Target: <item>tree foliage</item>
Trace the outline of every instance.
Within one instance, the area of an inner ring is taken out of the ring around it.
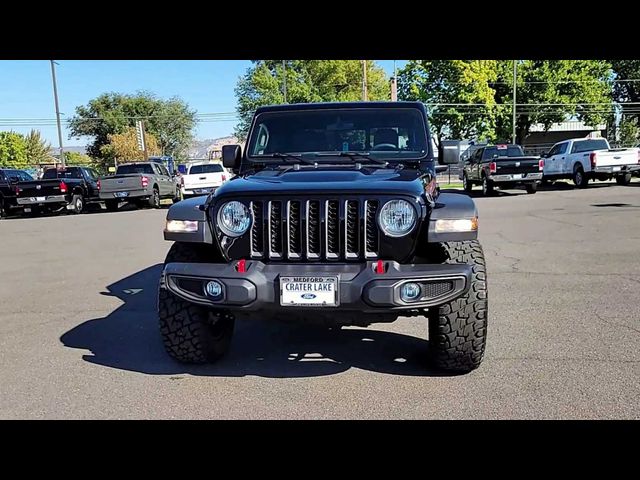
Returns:
[[[489,82],[495,82],[497,75],[497,62],[481,60],[411,60],[398,74],[398,93],[400,99],[419,101],[429,104],[453,104],[434,107],[429,109],[429,115],[432,131],[437,134],[439,139],[446,138],[493,138],[495,132],[496,110],[492,108],[495,104],[495,91],[490,87]],[[484,104],[486,108],[477,109],[475,104]],[[454,104],[468,104],[468,107]]]
[[[65,161],[65,165],[90,166],[95,162],[87,155],[72,151],[65,151],[64,153]]]
[[[52,156],[50,154],[50,149],[51,147],[49,143],[41,137],[40,131],[32,129],[28,134],[24,136],[27,160],[32,165],[37,165],[49,163],[53,160]]]
[[[108,135],[108,144],[102,146],[101,151],[101,158],[112,164],[114,160],[120,163],[132,161],[140,161],[144,160],[144,152],[138,149],[137,137],[135,127],[130,127],[122,133],[112,134]],[[161,155],[161,148],[155,136],[148,132],[145,132],[145,140],[148,156]]]
[[[109,144],[109,135],[122,134],[135,125],[136,120],[145,120],[145,129],[157,139],[160,153],[173,156],[179,160],[185,158],[192,139],[195,122],[195,113],[182,99],[175,97],[168,100],[163,100],[148,92],[139,92],[133,95],[112,92],[103,94],[83,105],[76,108],[76,114],[70,121],[71,136],[93,136],[93,142],[88,148],[89,155],[106,161],[104,146]]]
[[[0,132],[0,166],[19,168],[25,168],[29,166],[29,161],[27,155],[26,143],[23,136],[14,132],[8,132]]]
[[[285,102],[284,93],[284,73],[286,69],[286,85],[287,103],[308,103],[328,101],[356,101],[362,99],[362,83],[363,75],[362,60],[287,60],[285,69],[282,60],[262,60],[255,62],[239,80],[235,90],[237,102],[236,110],[240,119],[234,134],[243,140],[246,136],[253,114],[258,107],[271,104],[280,104]],[[367,91],[369,100],[388,100],[390,96],[390,87],[384,70],[372,61],[367,61]]]

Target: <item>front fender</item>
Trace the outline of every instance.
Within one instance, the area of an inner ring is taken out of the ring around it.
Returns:
[[[429,221],[427,242],[432,243],[437,243],[451,241],[456,241],[477,240],[477,231],[465,232],[437,233],[435,229],[437,219],[446,219],[450,220],[461,219],[471,219],[478,216],[478,212],[474,201],[467,195],[460,193],[441,193],[437,198],[434,206],[431,210]]]
[[[205,203],[208,197],[202,196],[181,201],[171,206],[167,214],[166,220],[198,221],[198,230],[194,232],[183,233],[171,232],[164,230],[164,239],[170,241],[213,244],[213,238],[210,226],[207,220],[206,211],[202,207]]]

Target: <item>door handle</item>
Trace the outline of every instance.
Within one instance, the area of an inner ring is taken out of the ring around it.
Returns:
[[[561,159],[565,159],[565,157],[561,157]]]

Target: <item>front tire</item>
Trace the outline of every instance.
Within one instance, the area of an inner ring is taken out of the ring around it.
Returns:
[[[170,356],[179,362],[193,364],[212,363],[220,358],[228,351],[233,333],[235,321],[234,316],[227,310],[215,310],[187,302],[175,296],[166,289],[161,288],[159,292],[158,305],[160,332],[165,349]],[[206,258],[197,246],[191,246],[187,244],[175,243],[171,248],[164,263],[177,262],[206,262]]]
[[[627,174],[617,175],[616,178],[616,183],[619,185],[623,185],[625,186],[630,184],[631,182],[631,173],[625,173]]]
[[[470,193],[471,193],[473,188],[473,184],[469,181],[466,173],[464,173],[463,176],[463,187],[465,192]]]
[[[457,242],[445,242],[441,244],[445,258],[444,263],[451,264],[467,264],[472,266],[471,284],[467,293],[435,309],[431,309],[428,315],[429,327],[429,342],[432,361],[439,368],[450,371],[468,372],[477,368],[482,362],[486,345],[488,310],[486,268],[485,259],[482,248],[477,240]]]
[[[537,190],[537,183],[533,182],[535,183],[531,183],[525,184],[525,187],[527,194],[535,194]]]

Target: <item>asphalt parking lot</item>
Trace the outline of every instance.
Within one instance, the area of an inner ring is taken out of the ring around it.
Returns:
[[[496,197],[476,199],[480,214],[480,238],[487,256],[490,307],[488,345],[484,363],[478,370],[463,376],[447,376],[432,370],[426,361],[427,327],[424,318],[402,319],[394,323],[332,331],[280,323],[255,321],[238,323],[230,353],[217,365],[192,367],[177,364],[165,354],[157,332],[155,307],[157,279],[169,244],[161,238],[166,209],[1,220],[0,226],[0,418],[236,418],[475,419],[640,418],[640,182],[636,178],[630,187],[599,183],[583,191],[562,185],[527,196],[523,190],[511,190]]]

